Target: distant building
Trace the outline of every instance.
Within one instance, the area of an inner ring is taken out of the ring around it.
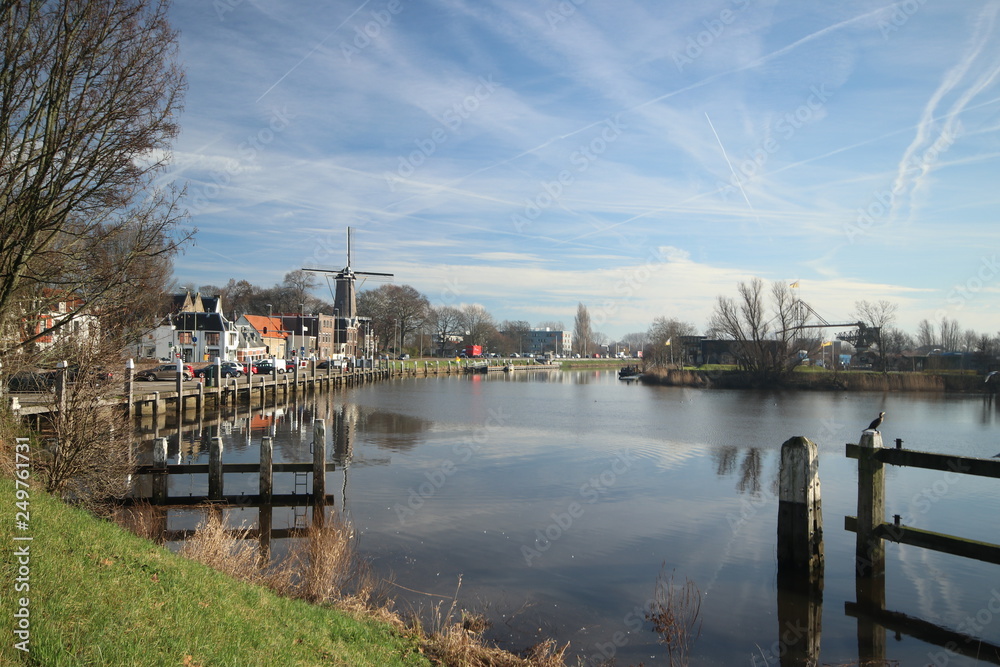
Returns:
[[[552,353],[558,355],[568,354],[572,349],[572,343],[573,339],[571,331],[554,330],[549,328],[530,330],[524,335],[524,353],[533,355],[537,354]]]

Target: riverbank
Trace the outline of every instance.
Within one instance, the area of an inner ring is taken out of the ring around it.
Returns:
[[[31,485],[29,531],[14,531],[14,521],[4,521],[0,533],[3,546],[2,571],[3,601],[0,606],[8,627],[19,609],[26,610],[27,653],[17,648],[10,632],[0,648],[0,663],[9,664],[80,665],[91,664],[147,665],[162,664],[191,665],[326,664],[423,666],[432,664],[419,651],[417,642],[386,624],[329,608],[278,596],[264,587],[241,583],[207,567],[174,554],[115,525],[51,497]],[[13,505],[16,491],[13,480],[0,477],[0,496]],[[28,600],[26,607],[17,605],[21,598]]]
[[[347,610],[279,595],[266,586],[244,581],[172,552],[115,524],[42,492],[29,481],[26,529],[6,520],[0,528],[0,583],[7,592],[0,601],[0,612],[20,634],[0,645],[0,664],[88,665],[93,664],[163,665],[330,665],[428,667],[432,665],[492,665],[498,667],[562,667],[562,652],[551,642],[541,642],[524,658],[485,644],[480,637],[484,628],[473,625],[477,618],[452,606],[437,628],[409,627],[388,608]],[[208,548],[214,559],[244,560],[209,529]],[[0,496],[14,502],[18,492],[12,479],[0,475]],[[324,549],[335,550],[338,545],[327,543]]]
[[[649,385],[736,389],[763,388],[832,391],[882,391],[983,393],[983,378],[972,373],[883,373],[872,371],[796,371],[776,381],[764,383],[750,373],[736,370],[720,370],[685,369],[681,370],[656,370],[644,372],[640,381]]]

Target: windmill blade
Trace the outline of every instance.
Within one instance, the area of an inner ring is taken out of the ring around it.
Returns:
[[[355,275],[377,276],[390,277],[394,277],[393,273],[370,272],[364,271],[354,271]]]

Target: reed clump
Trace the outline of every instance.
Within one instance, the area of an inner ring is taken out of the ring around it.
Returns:
[[[655,631],[660,635],[660,641],[667,646],[669,665],[688,665],[691,648],[700,635],[702,624],[700,616],[701,594],[696,584],[686,578],[683,585],[675,586],[672,572],[669,576],[662,569],[655,584],[653,597],[646,614],[646,619],[652,623]]]

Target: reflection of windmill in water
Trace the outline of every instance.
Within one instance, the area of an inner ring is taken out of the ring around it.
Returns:
[[[372,359],[375,349],[370,318],[357,316],[357,311],[355,282],[358,276],[384,278],[391,278],[395,274],[352,270],[351,264],[351,245],[352,229],[347,227],[347,264],[343,269],[335,270],[312,268],[303,268],[303,271],[324,275],[329,283],[332,276],[335,283],[335,289],[331,286],[331,292],[334,297],[334,343],[331,357],[338,359],[351,358],[356,359],[361,358]]]

